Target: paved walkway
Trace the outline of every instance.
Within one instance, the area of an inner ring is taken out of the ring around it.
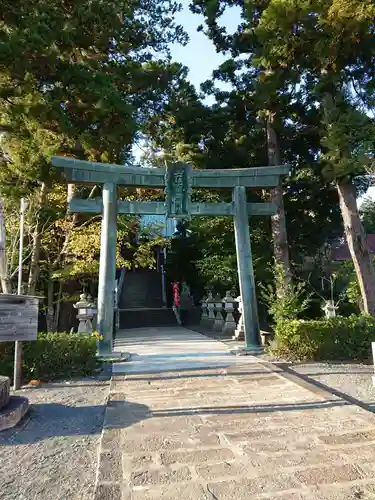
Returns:
[[[324,500],[375,499],[375,416],[334,396],[325,397],[300,386],[273,371],[271,365],[259,362],[255,358],[229,356],[225,346],[183,328],[156,330],[133,330],[127,332],[128,339],[119,342],[125,350],[135,353],[134,361],[115,366],[102,440],[95,500],[240,500],[245,499]]]
[[[237,358],[237,362],[245,362],[243,357],[235,358],[230,354],[228,346],[222,343],[190,330],[178,327],[165,327],[160,329],[142,328],[123,331],[119,335],[115,343],[115,351],[131,352],[131,363],[118,363],[113,366],[114,374],[125,373],[156,372],[161,371],[195,369],[213,367],[223,367],[230,366]]]

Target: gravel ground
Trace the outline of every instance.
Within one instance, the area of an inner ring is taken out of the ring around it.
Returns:
[[[28,397],[32,406],[27,417],[17,428],[0,433],[0,500],[90,500],[93,494],[97,463],[97,453],[104,415],[105,405],[109,390],[109,380],[105,382],[90,378],[71,381],[63,381],[45,384],[38,388],[20,390],[17,394]]]
[[[375,412],[375,388],[372,384],[372,376],[374,372],[373,366],[354,363],[336,363],[322,363],[291,364],[288,368],[299,374],[306,376],[310,379],[325,385],[327,388],[331,388],[351,397],[356,399],[362,403],[366,404],[371,411]]]

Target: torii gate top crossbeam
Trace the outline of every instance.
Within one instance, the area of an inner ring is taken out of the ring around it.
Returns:
[[[152,187],[156,188],[165,187],[166,183],[166,168],[147,168],[83,161],[67,157],[52,157],[52,164],[56,167],[63,168],[67,180],[76,183],[103,183],[110,182],[121,185],[128,185],[138,187]],[[231,188],[235,186],[244,186],[248,188],[268,188],[277,186],[280,175],[286,175],[289,171],[288,166],[273,166],[271,167],[264,167],[237,169],[199,170],[191,170],[189,174],[191,188]]]

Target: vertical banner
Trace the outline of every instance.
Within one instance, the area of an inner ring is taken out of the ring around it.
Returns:
[[[174,301],[174,305],[177,307],[181,306],[180,305],[179,286],[179,284],[178,282],[174,282],[172,285]]]

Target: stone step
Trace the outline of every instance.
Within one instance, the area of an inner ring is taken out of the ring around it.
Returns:
[[[163,306],[162,297],[161,274],[154,270],[136,270],[138,271],[126,273],[125,277],[123,287],[119,303],[121,309],[126,309],[138,307],[144,307],[155,308]]]
[[[177,321],[175,315],[172,309],[162,308],[128,308],[119,311],[120,315],[120,329],[155,327],[170,326],[177,326]]]

